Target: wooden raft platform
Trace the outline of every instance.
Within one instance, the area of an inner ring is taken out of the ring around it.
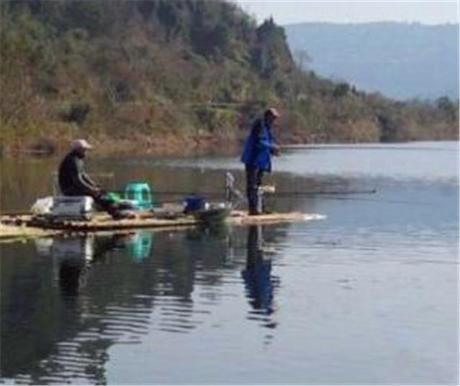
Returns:
[[[133,219],[128,219],[114,220],[107,214],[98,214],[89,221],[75,221],[70,220],[58,221],[51,221],[47,219],[35,217],[31,215],[11,216],[0,216],[0,239],[16,237],[40,237],[63,233],[76,232],[83,233],[90,232],[123,230],[144,228],[161,229],[174,229],[199,225],[207,223],[195,215],[177,215],[170,218],[159,218],[150,212],[141,213]],[[249,216],[245,211],[231,211],[227,217],[223,220],[226,224],[233,225],[248,225],[269,224],[308,221],[322,218],[322,216],[314,214],[306,214],[297,212],[262,214],[263,215]]]
[[[50,229],[43,229],[34,227],[30,227],[25,225],[5,225],[0,223],[0,242],[9,241],[13,241],[19,239],[25,239],[45,237],[50,236],[61,233],[61,231],[54,230]]]

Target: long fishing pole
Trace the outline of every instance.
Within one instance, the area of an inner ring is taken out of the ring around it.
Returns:
[[[329,191],[325,190],[309,191],[281,191],[272,193],[268,193],[269,196],[280,197],[303,196],[326,195],[341,195],[374,194],[377,192],[376,189],[371,189],[367,190],[359,190]],[[159,196],[163,195],[180,196],[185,196],[189,195],[194,194],[204,195],[212,197],[220,197],[225,195],[225,192],[192,190],[186,191],[153,191],[152,193]],[[117,193],[125,193],[122,191],[113,190],[112,192]]]

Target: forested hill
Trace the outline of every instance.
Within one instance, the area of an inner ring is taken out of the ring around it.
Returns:
[[[453,99],[458,99],[459,63],[459,50],[458,24],[426,25],[415,23],[377,22],[357,24],[323,23],[302,23],[284,26],[292,52],[305,49],[312,60],[305,65],[324,76],[345,79],[359,87],[369,91],[378,91],[387,96],[400,99],[420,98],[425,99],[436,99],[443,96],[448,96]]]
[[[276,105],[283,113],[282,142],[392,141],[396,140],[453,138],[457,136],[458,108],[449,98],[442,98],[432,104],[394,102],[376,94],[368,95],[344,83],[335,83],[299,69],[289,51],[284,30],[269,19],[258,26],[255,21],[234,4],[222,1],[184,0],[111,0],[59,1],[37,0],[2,0],[1,5],[0,129],[2,152],[20,151],[29,148],[53,151],[66,145],[71,138],[86,137],[96,143],[100,151],[175,152],[181,153],[204,147],[223,149],[238,143],[245,134],[249,120],[268,105]]]

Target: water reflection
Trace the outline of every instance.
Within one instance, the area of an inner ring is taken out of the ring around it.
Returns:
[[[253,309],[248,318],[257,320],[261,319],[264,326],[270,328],[275,328],[277,323],[272,316],[275,310],[274,303],[274,289],[279,286],[279,278],[272,275],[272,263],[271,259],[264,256],[264,249],[263,230],[262,226],[248,226],[247,243],[247,256],[245,269],[241,272],[245,285],[247,298],[249,299],[249,303]]]
[[[78,259],[66,259],[61,262],[59,269],[59,283],[63,296],[74,296],[78,294],[78,290],[81,285],[84,286],[86,279],[86,275],[82,273],[86,267],[84,260]]]
[[[261,227],[228,229],[224,227],[195,228],[178,232],[165,232],[155,233],[144,231],[126,234],[86,235],[37,240],[32,244],[2,246],[2,347],[1,379],[13,379],[18,382],[38,384],[49,383],[106,383],[106,365],[109,360],[108,351],[114,344],[140,344],[147,334],[190,333],[207,320],[210,314],[219,312],[219,307],[228,300],[227,286],[232,282],[241,293],[239,273],[245,263],[243,274],[246,292],[252,308],[247,319],[258,319],[263,327],[275,327],[272,317],[273,311],[273,293],[277,283],[271,272],[271,261],[263,256]],[[243,244],[248,230],[247,256],[237,247]],[[22,264],[18,264],[18,256],[23,256]]]
[[[104,367],[108,359],[107,349],[116,342],[121,341],[129,333],[128,342],[139,342],[139,336],[148,332],[149,312],[144,312],[145,298],[141,308],[133,302],[112,312],[110,307],[113,302],[112,289],[116,294],[117,285],[112,277],[101,285],[97,285],[111,266],[111,259],[120,251],[136,265],[151,253],[153,233],[138,232],[130,234],[117,234],[102,236],[57,237],[53,239],[35,240],[36,253],[43,259],[43,264],[37,264],[36,259],[2,277],[1,377],[12,378],[19,382],[39,384],[68,382],[106,384]],[[1,267],[10,270],[7,250]],[[22,257],[17,251],[10,256],[16,260]],[[40,269],[34,271],[34,265]],[[151,301],[146,302],[151,308]]]
[[[146,231],[139,231],[126,240],[126,244],[129,250],[129,256],[136,262],[142,262],[150,256],[153,245],[153,233]]]
[[[73,296],[77,295],[80,289],[86,287],[91,270],[91,265],[100,262],[106,262],[107,253],[113,250],[124,250],[127,255],[135,262],[141,262],[148,257],[151,251],[152,247],[153,234],[145,231],[139,231],[134,233],[122,234],[115,234],[104,237],[96,237],[93,235],[86,235],[78,237],[66,238],[55,238],[50,246],[49,251],[54,261],[54,264],[58,266],[58,281],[62,295]],[[37,248],[42,254],[44,249],[39,240],[35,243],[39,244]]]

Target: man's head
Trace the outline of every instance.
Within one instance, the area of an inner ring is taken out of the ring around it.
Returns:
[[[87,150],[92,149],[92,146],[84,139],[77,139],[72,141],[71,146],[71,150],[79,155],[79,156],[84,157],[86,153]]]
[[[271,124],[272,123],[281,115],[279,113],[274,107],[267,109],[264,114],[265,119]]]

